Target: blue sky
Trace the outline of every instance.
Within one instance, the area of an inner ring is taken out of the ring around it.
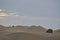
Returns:
[[[59,4],[60,0],[0,0],[0,11],[2,11],[2,13],[0,13],[0,17],[0,24],[5,25],[41,25],[47,28],[58,29],[59,28],[60,30],[60,15],[59,17],[60,13],[60,2]],[[1,16],[1,15],[5,15],[3,16]]]

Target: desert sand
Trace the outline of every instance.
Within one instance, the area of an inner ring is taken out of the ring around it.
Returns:
[[[30,26],[32,27],[25,26],[21,26],[9,27],[5,27],[1,25],[0,26],[0,40],[60,40],[60,30],[54,30],[53,33],[46,33],[47,29],[46,29],[41,26]]]

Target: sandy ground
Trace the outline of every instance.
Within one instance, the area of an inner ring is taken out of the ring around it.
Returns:
[[[46,29],[45,29],[42,27],[0,27],[0,40],[60,40],[60,30],[56,30],[52,33],[46,33]]]

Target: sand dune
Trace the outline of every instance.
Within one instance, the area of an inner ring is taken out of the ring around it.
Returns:
[[[28,26],[23,27],[19,26],[21,27],[2,27],[1,25],[0,30],[0,40],[60,40],[60,30],[56,30],[52,33],[46,33],[46,29],[40,26],[38,27],[33,27],[35,26],[31,27],[26,27]]]
[[[12,40],[10,38],[6,36],[1,36],[0,34],[0,40]]]
[[[13,40],[40,40],[40,37],[37,35],[29,33],[21,32],[17,33],[13,33],[8,35],[7,36]]]

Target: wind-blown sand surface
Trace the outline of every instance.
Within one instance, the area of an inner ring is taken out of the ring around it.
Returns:
[[[52,33],[46,33],[47,30],[44,28],[40,26],[36,27],[35,26],[27,27],[28,26],[23,27],[19,26],[20,27],[16,26],[18,27],[4,27],[0,26],[0,40],[60,40],[60,30],[56,30]]]

